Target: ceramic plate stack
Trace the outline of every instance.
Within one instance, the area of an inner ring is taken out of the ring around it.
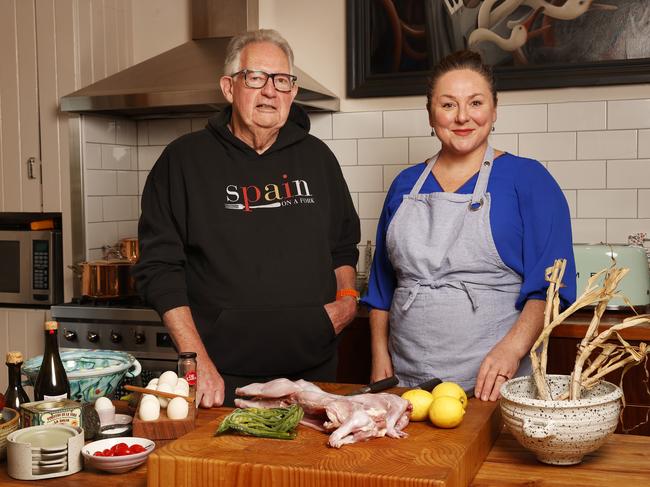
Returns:
[[[8,445],[7,451],[8,463],[8,473],[11,477],[22,480],[32,480],[63,476],[80,471],[82,466],[80,453],[84,443],[83,430],[68,425],[58,424],[51,424],[25,428],[14,432],[7,437]]]

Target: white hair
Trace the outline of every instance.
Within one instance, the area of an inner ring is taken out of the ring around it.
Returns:
[[[242,69],[240,62],[241,54],[245,47],[251,43],[264,42],[273,44],[280,48],[285,54],[288,60],[290,70],[289,74],[293,74],[294,66],[294,59],[293,52],[288,42],[276,30],[270,29],[260,29],[253,31],[248,31],[237,35],[231,39],[228,45],[224,65],[224,74],[230,75]]]

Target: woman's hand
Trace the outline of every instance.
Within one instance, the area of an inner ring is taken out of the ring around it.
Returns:
[[[475,397],[485,401],[496,401],[500,396],[500,388],[505,382],[514,376],[518,369],[520,360],[517,354],[510,350],[500,342],[487,355],[480,366],[474,392]]]
[[[371,340],[371,352],[372,356],[371,369],[371,383],[394,375],[394,370],[388,348],[389,322],[389,314],[386,310],[372,309],[369,313],[369,321]]]
[[[528,299],[516,323],[500,342],[496,344],[484,359],[479,369],[474,393],[475,397],[485,401],[489,400],[496,401],[500,396],[501,385],[514,376],[518,369],[520,361],[531,349],[543,327],[545,302],[537,299]]]
[[[386,350],[386,354],[378,354],[380,353],[373,354],[372,361],[371,369],[370,382],[375,382],[394,375],[392,363],[390,356]]]

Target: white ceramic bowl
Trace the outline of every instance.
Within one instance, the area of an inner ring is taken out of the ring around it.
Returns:
[[[541,462],[558,465],[569,465],[579,463],[585,455],[599,448],[616,428],[621,405],[622,392],[620,388],[606,381],[601,382],[590,390],[583,392],[581,399],[575,400],[546,400],[536,399],[537,392],[531,375],[508,380],[501,388],[501,413],[505,424],[520,444],[533,452]],[[567,390],[570,377],[565,375],[547,375],[552,396],[556,397]]]
[[[149,454],[155,450],[155,443],[151,440],[145,438],[133,437],[118,437],[95,441],[88,444],[83,447],[82,452],[86,465],[110,473],[123,473],[133,469],[139,466],[145,462]],[[110,457],[94,456],[95,452],[109,449],[115,445],[124,442],[130,447],[134,444],[139,444],[145,448],[145,452],[121,456]]]

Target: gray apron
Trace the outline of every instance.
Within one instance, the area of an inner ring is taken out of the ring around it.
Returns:
[[[521,314],[515,307],[522,281],[521,276],[503,263],[494,244],[490,223],[491,197],[486,191],[493,161],[493,149],[488,146],[473,194],[445,193],[418,194],[432,170],[438,155],[431,158],[410,193],[405,196],[388,228],[386,242],[389,259],[396,273],[397,283],[390,310],[390,326],[389,349],[395,373],[400,380],[400,386],[410,387],[434,377],[457,383],[466,390],[474,388],[480,365],[488,352],[506,335]],[[521,362],[517,375],[530,374],[530,362],[527,355]]]

